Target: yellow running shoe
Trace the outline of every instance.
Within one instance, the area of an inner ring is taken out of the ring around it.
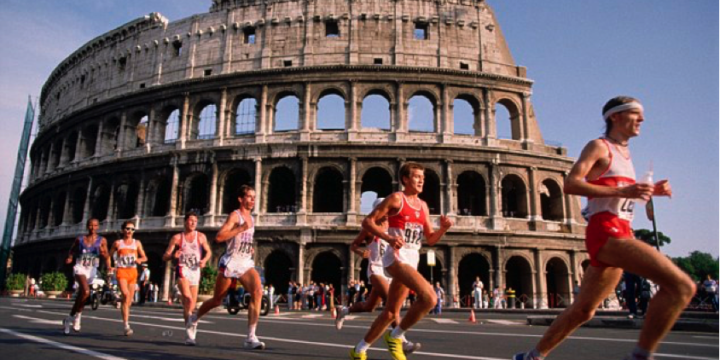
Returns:
[[[355,348],[353,347],[350,351],[349,355],[351,360],[367,360],[367,356],[366,352],[357,353],[355,352]]]
[[[388,351],[394,360],[407,360],[403,351],[403,343],[402,338],[398,339],[392,338],[388,330],[383,337],[385,342],[388,347]]]

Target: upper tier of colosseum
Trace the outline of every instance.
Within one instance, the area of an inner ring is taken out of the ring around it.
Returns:
[[[479,77],[496,78],[531,86],[523,67],[516,66],[491,8],[482,0],[214,0],[208,12],[171,22],[159,13],[152,13],[129,22],[86,43],[67,58],[54,70],[42,89],[40,125],[41,129],[83,108],[144,89],[166,86],[199,78],[266,71],[280,71],[288,67],[305,68],[329,66],[356,68],[379,66],[401,69],[431,69],[435,71],[467,72]]]

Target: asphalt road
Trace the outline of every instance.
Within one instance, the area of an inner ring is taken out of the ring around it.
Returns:
[[[83,312],[81,333],[64,336],[61,330],[61,319],[68,314],[71,304],[64,302],[0,298],[0,357],[7,360],[40,359],[48,360],[73,358],[78,360],[103,359],[108,360],[131,359],[253,359],[347,359],[348,349],[359,341],[374,318],[373,314],[363,314],[346,321],[343,331],[336,331],[330,313],[286,312],[261,318],[256,334],[268,345],[265,351],[249,351],[242,348],[246,333],[246,317],[243,312],[235,316],[220,311],[211,313],[202,319],[198,329],[198,347],[184,346],[184,328],[181,313],[175,309],[158,309],[146,307],[132,307],[131,324],[135,333],[132,337],[123,337],[119,310],[102,306],[95,312],[88,308]],[[408,357],[414,360],[459,359],[493,360],[510,358],[513,353],[531,348],[547,328],[527,326],[522,315],[480,314],[477,323],[470,323],[462,312],[439,316],[429,315],[406,335],[410,340],[422,343],[422,350]],[[638,330],[582,328],[552,353],[550,359],[620,359],[633,348]],[[718,333],[673,332],[664,341],[656,355],[657,359],[682,359],[693,360],[718,359]],[[380,339],[368,352],[369,359],[391,359]]]

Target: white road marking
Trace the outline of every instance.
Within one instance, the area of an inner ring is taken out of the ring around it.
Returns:
[[[520,321],[504,320],[500,320],[486,319],[488,320],[483,320],[484,322],[496,324],[505,325],[524,325],[525,323]]]
[[[49,345],[59,348],[72,351],[86,355],[92,356],[100,359],[107,360],[127,360],[127,359],[110,355],[103,353],[79,347],[65,344],[42,338],[30,335],[19,333],[8,329],[0,328],[0,332],[2,332],[32,341]]]
[[[688,360],[716,360],[719,358],[701,357],[684,355],[666,354],[660,353],[659,353],[652,354],[656,357],[659,357],[676,358]]]
[[[303,315],[302,318],[312,319],[316,318],[320,318],[324,316],[321,314],[309,314],[307,315]]]
[[[458,322],[454,320],[450,319],[434,318],[427,319],[435,322],[439,324],[458,324]]]
[[[22,307],[33,308],[41,308],[44,306],[40,305],[22,304],[14,303],[16,304],[11,304],[13,305]]]
[[[707,339],[713,339],[717,340],[718,338],[718,336],[693,336],[694,338]]]
[[[35,318],[29,317],[22,315],[13,315],[13,317],[21,319],[29,320],[32,323],[45,324],[50,325],[54,325],[58,326],[62,325],[59,321],[55,320],[50,320]]]
[[[132,319],[133,318],[140,318],[155,319],[172,322],[176,322],[185,323],[184,319],[181,317],[171,318],[167,317],[153,316],[149,315],[131,314]],[[197,322],[202,323],[212,324],[212,322],[203,320],[200,320]]]

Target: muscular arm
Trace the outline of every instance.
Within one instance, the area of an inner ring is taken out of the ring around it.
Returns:
[[[198,233],[199,235],[199,240],[204,252],[204,256],[200,262],[200,267],[202,268],[206,266],[206,265],[210,260],[212,256],[212,251],[207,240],[206,236],[202,233]]]
[[[100,249],[100,254],[103,258],[105,261],[107,271],[111,274],[112,270],[110,255],[108,249],[107,242],[105,238],[103,238],[101,242]]]
[[[392,236],[386,233],[382,227],[376,224],[385,216],[388,215],[392,212],[397,212],[402,203],[402,199],[400,193],[395,193],[387,197],[380,205],[379,205],[362,221],[362,228],[372,235],[376,236],[388,242],[393,248],[400,248],[405,244],[401,236]]]
[[[371,235],[367,230],[363,229],[361,231],[352,243],[350,248],[352,252],[364,258],[368,258],[367,250],[361,250],[359,246],[364,246],[367,242],[367,238],[371,236]]]
[[[443,215],[441,215],[440,219],[441,227],[438,231],[434,231],[430,220],[429,211],[427,204],[423,201],[422,203],[423,209],[426,215],[425,219],[425,223],[423,225],[423,229],[426,239],[428,245],[431,246],[435,245],[446,232],[453,224],[452,220]]]
[[[79,238],[76,238],[73,242],[73,244],[72,244],[65,262],[67,264],[71,264],[73,260],[76,250],[79,245]]]
[[[169,261],[175,258],[177,258],[173,252],[176,246],[181,235],[177,234],[172,237],[170,242],[162,258],[163,261]]]
[[[225,242],[250,228],[250,223],[246,220],[243,225],[239,225],[240,221],[239,216],[236,212],[232,212],[228,217],[223,225],[216,235],[216,241],[220,243]]]
[[[138,240],[136,240],[137,246],[138,258],[136,261],[137,264],[140,264],[148,261],[147,257],[144,251],[144,249],[140,241]]]

